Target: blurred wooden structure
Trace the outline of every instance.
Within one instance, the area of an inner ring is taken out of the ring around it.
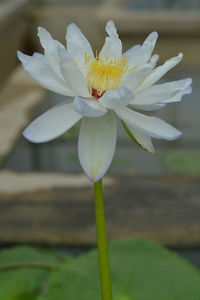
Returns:
[[[200,60],[199,56],[200,50],[200,11],[189,11],[185,10],[181,11],[176,10],[172,11],[156,10],[143,10],[139,11],[129,10],[113,1],[107,1],[107,4],[91,5],[74,5],[56,4],[35,6],[32,12],[32,18],[34,22],[31,27],[35,38],[35,46],[40,47],[36,35],[36,30],[38,26],[43,26],[51,32],[55,38],[65,43],[65,37],[66,25],[72,22],[76,23],[86,35],[89,40],[92,44],[94,50],[101,49],[105,36],[105,23],[111,18],[116,24],[125,50],[134,45],[143,42],[144,38],[152,31],[158,31],[159,35],[159,41],[156,47],[155,51],[160,54],[160,62],[162,62],[170,57],[174,56],[181,51],[184,53],[183,65],[196,67],[200,67]],[[57,20],[56,24],[53,20]]]
[[[3,84],[9,75],[13,70],[17,63],[16,51],[21,48],[25,39],[28,27],[27,26],[28,21],[27,18],[27,13],[31,0],[7,0],[9,1],[0,2],[0,38],[1,42],[0,51],[0,86]]]
[[[93,216],[92,189],[85,177],[80,175],[46,174],[10,172],[1,169],[0,174],[0,242],[7,243],[25,242],[87,245],[95,243],[95,228]],[[199,216],[200,202],[200,178],[154,177],[142,177],[127,175],[117,176],[113,175],[106,180],[105,191],[108,219],[109,233],[110,239],[128,236],[137,236],[152,238],[168,245],[194,245],[200,243],[200,220]],[[161,36],[156,50],[161,56],[162,61],[182,51],[185,55],[182,67],[200,68],[200,12],[140,12],[128,11],[117,6],[114,1],[103,5],[45,5],[35,6],[29,14],[29,19],[33,22],[29,26],[29,35],[33,37],[34,49],[40,49],[36,37],[36,29],[39,25],[45,27],[58,39],[64,42],[65,26],[71,22],[77,23],[92,43],[94,49],[100,49],[105,37],[104,29],[105,23],[109,18],[115,21],[126,48],[143,41],[144,37],[154,30],[158,30]],[[13,74],[4,86],[0,94],[0,160],[1,166],[13,148],[23,128],[32,118],[31,110],[43,101],[46,91],[30,79],[20,67]],[[3,61],[2,79],[7,75],[16,63],[13,53],[21,46],[26,29],[26,20],[16,13],[16,25],[6,26],[7,32],[2,29],[2,37],[9,38],[9,42],[1,48],[0,58],[9,55],[10,65],[6,65],[8,60]],[[12,55],[7,53],[11,39],[13,44]],[[16,4],[22,3],[24,8],[27,1],[19,0]],[[186,123],[188,114],[193,113],[186,109]],[[197,108],[194,113],[200,114]],[[9,22],[9,18],[3,22]]]
[[[38,243],[47,244],[92,245],[96,244],[96,236],[93,206],[93,194],[91,185],[84,175],[68,175],[41,173],[29,173],[25,174],[3,171],[0,175],[0,241],[4,243]],[[109,238],[114,239],[128,237],[140,237],[149,238],[171,246],[193,246],[200,243],[200,220],[199,216],[200,206],[200,177],[186,178],[182,177],[158,177],[119,175],[117,176],[108,176],[105,180],[105,195]]]
[[[21,134],[23,129],[32,117],[31,111],[35,107],[45,98],[46,90],[33,81],[25,72],[20,66],[13,72],[9,79],[0,92],[0,164],[2,165],[3,162],[12,150]]]

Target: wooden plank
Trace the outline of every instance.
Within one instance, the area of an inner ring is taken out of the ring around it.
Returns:
[[[0,163],[4,162],[3,161],[10,152],[15,144],[17,139],[21,134],[22,130],[31,119],[32,117],[31,110],[36,106],[44,99],[46,94],[46,90],[34,82],[21,67],[18,67],[12,75],[0,93],[0,134],[1,138],[0,143]]]
[[[31,3],[31,0],[8,0],[10,1],[5,1],[2,3],[0,3],[0,33],[8,30],[8,28],[14,26],[12,25],[16,24],[16,21],[20,21],[26,14]]]
[[[100,50],[104,42],[105,36],[105,24],[110,18],[115,22],[119,33],[123,43],[123,51],[136,44],[141,44],[150,32],[155,31],[159,31],[159,39],[155,50],[160,56],[159,64],[168,59],[176,55],[180,52],[184,52],[184,58],[180,66],[194,66],[199,73],[200,59],[199,60],[200,47],[200,11],[177,11],[151,10],[139,11],[129,10],[124,7],[117,5],[118,0],[114,0],[109,3],[98,5],[64,5],[60,5],[55,3],[51,5],[44,4],[39,6],[35,6],[31,13],[35,23],[30,34],[36,49],[40,47],[37,36],[36,31],[37,26],[42,26],[49,30],[54,37],[65,44],[65,37],[66,27],[69,23],[74,22],[79,26],[90,42],[95,52]],[[57,20],[56,24],[53,20]]]
[[[98,11],[96,18],[100,23],[102,27],[108,19],[113,19],[118,24],[119,32],[128,34],[132,33],[139,34],[149,32],[156,30],[163,34],[180,35],[184,35],[185,37],[189,33],[193,35],[200,35],[200,15],[199,11],[190,11],[168,10],[142,10],[138,11],[130,10],[116,6],[108,5],[103,5]]]
[[[0,53],[0,64],[1,68],[0,73],[0,86],[5,83],[8,77],[16,66],[17,60],[16,51],[24,46],[24,40],[28,33],[28,19],[26,17],[31,0],[11,0],[0,2],[0,38],[1,42]]]
[[[1,172],[0,211],[0,241],[4,243],[14,243],[25,242],[59,244],[88,245],[95,244],[96,239],[93,206],[92,186],[86,178],[81,175],[41,174],[24,174]],[[200,220],[199,216],[200,206],[200,177],[170,177],[162,176],[146,177],[124,175],[109,177],[105,187],[105,194],[109,233],[109,239],[128,237],[143,237],[150,238],[165,244],[173,246],[182,245],[194,245],[200,243]],[[47,185],[49,175],[51,183]],[[10,189],[5,189],[6,182]],[[31,188],[30,182],[34,183]],[[40,183],[44,183],[43,188]],[[11,188],[16,186],[21,188]],[[37,184],[35,181],[38,176]],[[30,188],[26,189],[29,184]]]

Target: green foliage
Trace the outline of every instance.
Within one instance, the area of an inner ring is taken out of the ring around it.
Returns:
[[[135,239],[137,240],[124,240],[111,243],[109,247],[111,262],[113,289],[113,300],[200,300],[200,273],[192,266],[176,254],[153,242],[146,240]],[[0,300],[101,300],[97,251],[93,250],[77,258],[69,259],[64,259],[55,253],[27,247],[14,247],[16,248],[5,250],[0,252],[0,266],[20,262],[28,262],[46,263],[59,266],[51,271],[41,268],[20,268],[4,271],[0,270]]]
[[[184,175],[191,175],[200,174],[200,151],[190,150],[178,150],[174,151],[170,151],[166,157],[165,158],[165,164],[166,166],[171,172]]]
[[[158,244],[145,240],[126,240],[112,243],[108,250],[110,252],[114,300],[200,300],[200,275],[198,271],[177,255],[167,250]],[[49,287],[45,294],[36,300],[61,300],[65,299],[82,300],[101,300],[99,282],[97,253],[95,250],[90,252],[72,260],[68,263],[63,265],[56,271],[52,272],[49,281]]]
[[[34,300],[39,294],[43,292],[50,271],[46,269],[40,268],[15,268],[7,270],[0,270],[0,300]],[[36,249],[29,247],[21,246],[23,247],[17,247],[1,251],[0,254],[0,266],[10,265],[12,264],[29,262],[34,263],[44,263],[49,264],[56,265],[62,260],[57,253],[49,252],[40,249]]]

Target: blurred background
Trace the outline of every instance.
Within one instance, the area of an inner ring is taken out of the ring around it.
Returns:
[[[71,21],[78,25],[91,43],[94,51],[100,49],[104,42],[106,21],[112,19],[116,25],[123,43],[124,51],[135,44],[141,44],[150,32],[158,31],[159,37],[155,50],[160,56],[159,64],[183,51],[184,58],[180,65],[165,75],[164,82],[189,77],[193,77],[193,95],[186,95],[181,103],[169,105],[155,114],[181,130],[184,134],[178,141],[166,142],[159,140],[154,141],[158,155],[152,156],[130,141],[120,126],[117,150],[105,184],[109,232],[110,239],[129,236],[146,237],[156,240],[176,249],[200,266],[200,256],[199,252],[200,238],[200,141],[199,137],[200,127],[199,117],[200,107],[200,0],[104,0],[0,0],[0,158],[0,242],[2,246],[20,243],[29,243],[86,247],[95,244],[95,227],[93,213],[91,186],[83,175],[78,159],[77,150],[78,125],[59,138],[49,143],[37,145],[27,142],[21,135],[22,130],[31,120],[51,106],[66,98],[46,90],[34,83],[18,63],[16,56],[17,48],[28,54],[41,50],[37,36],[37,26],[44,26],[55,38],[64,43],[66,27]]]

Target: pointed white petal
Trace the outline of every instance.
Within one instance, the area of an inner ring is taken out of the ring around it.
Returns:
[[[113,21],[111,20],[110,19],[107,23],[105,28],[107,33],[109,36],[113,36],[114,35],[118,37],[118,35],[117,30]]]
[[[162,65],[153,70],[152,72],[143,82],[138,88],[138,91],[146,88],[150,86],[156,82],[165,74],[171,69],[175,66],[182,60],[183,54],[181,53],[179,53],[179,55],[168,60]]]
[[[130,67],[142,65],[148,62],[150,58],[156,43],[158,36],[157,32],[152,32],[147,38],[144,42],[142,46],[138,45],[135,46],[131,48],[122,55],[126,57],[128,58],[128,63]]]
[[[73,105],[74,105],[74,109],[83,116],[94,118],[102,116],[107,112],[107,109],[96,99],[85,99],[80,97],[76,97],[74,100]]]
[[[141,131],[145,134],[155,138],[170,140],[173,140],[179,137],[180,137],[181,133],[180,131],[168,124],[162,120],[156,117],[150,117],[134,111],[126,107],[124,107],[120,109],[116,109],[115,111],[120,118],[121,119],[127,123],[131,128],[136,129]]]
[[[122,45],[120,39],[114,36],[110,37],[106,37],[104,46],[103,46],[102,50],[101,50],[99,55],[102,59],[107,60],[111,60],[115,58],[118,60],[121,59],[122,47]]]
[[[50,33],[45,29],[41,27],[39,27],[38,30],[38,35],[40,39],[40,42],[42,46],[44,49],[44,53],[47,61],[49,65],[56,74],[62,78],[62,75],[60,69],[60,63],[58,50],[58,46],[63,48],[64,51],[66,51],[65,47],[59,42],[58,41],[53,39]]]
[[[100,57],[105,60],[120,59],[121,59],[122,51],[122,45],[121,41],[118,37],[117,31],[113,22],[111,21],[109,21],[106,26],[106,30],[109,36],[110,37],[106,37],[104,45],[102,49],[99,54]]]
[[[79,159],[81,164],[84,171],[91,181],[96,182],[102,178],[111,164],[114,154],[116,145],[117,131],[117,124],[115,115],[110,111],[102,117],[98,118],[83,118],[81,125],[80,133],[79,137],[78,146]]]
[[[38,27],[38,36],[40,39],[41,46],[45,49],[48,48],[49,42],[52,42],[50,41],[54,39],[52,37],[51,35],[46,29],[42,27]]]
[[[142,46],[140,45],[134,45],[134,46],[130,48],[125,52],[123,54],[124,57],[127,57],[128,61],[131,62],[132,62],[132,59],[138,55],[139,55],[139,51],[141,51]]]
[[[169,98],[164,102],[167,103],[179,102],[181,101],[183,96],[189,94],[193,93],[192,92],[192,88],[191,86],[182,91],[177,92],[175,95],[171,96],[171,98]]]
[[[152,69],[155,68],[156,65],[158,61],[159,57],[159,56],[160,55],[156,54],[154,55],[150,58],[149,63],[152,67]]]
[[[131,128],[129,128],[131,132],[137,141],[142,147],[143,148],[152,154],[155,154],[155,150],[150,136],[146,135],[142,132],[138,130]]]
[[[183,95],[190,93],[191,93],[191,88],[190,86],[192,82],[192,78],[188,78],[180,80],[169,82],[161,84],[156,84],[149,87],[137,93],[136,93],[134,98],[131,102],[130,104],[133,105],[150,105],[154,104],[176,102],[181,101]]]
[[[104,106],[111,109],[115,108],[122,105],[124,106],[128,105],[133,98],[134,97],[132,92],[127,88],[123,86],[122,86],[115,90],[110,90],[105,93],[99,100],[100,103]]]
[[[123,85],[127,87],[129,89],[134,92],[137,88],[137,87],[141,85],[141,84],[150,73],[151,73],[152,69],[151,65],[149,64],[147,64],[140,67],[133,70],[134,71],[129,71],[124,79],[123,78],[122,85]]]
[[[153,154],[155,154],[155,150],[153,145],[152,142],[151,137],[143,133],[142,131],[128,127],[126,123],[122,121],[122,124],[124,128],[128,134],[130,138],[144,149],[150,153]]]
[[[51,141],[59,136],[69,129],[81,119],[81,115],[76,112],[73,108],[73,104],[64,102],[53,107],[33,121],[24,131],[23,134],[25,138],[34,143],[39,143]]]
[[[150,58],[155,46],[156,42],[158,38],[158,33],[156,32],[152,32],[146,39],[143,44],[143,48],[147,49],[146,57],[145,59],[147,62]]]
[[[22,53],[22,52],[18,51],[17,54],[19,59],[22,63],[24,68],[29,74],[32,78],[44,87],[50,90],[58,93],[64,95],[70,96],[74,96],[77,94],[76,93],[66,86],[66,83],[54,73],[47,63],[45,57],[37,54],[33,56],[29,56]]]
[[[77,95],[84,97],[91,97],[87,85],[86,80],[80,69],[65,52],[62,47],[60,48],[59,46],[59,51],[61,70],[62,74],[66,82],[67,86],[69,85],[71,88],[76,94]]]
[[[85,59],[85,56],[89,56],[93,57],[93,52],[89,42],[76,25],[72,23],[67,28],[66,38],[67,42],[67,51],[68,55],[76,61],[80,66],[81,68],[84,63]]]

